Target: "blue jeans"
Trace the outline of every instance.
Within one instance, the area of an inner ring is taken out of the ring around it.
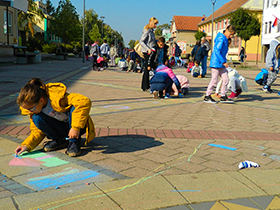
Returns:
[[[71,127],[72,116],[72,112],[76,109],[75,108],[73,105],[68,112],[69,120],[69,122],[66,122],[60,121],[41,112],[38,114],[34,114],[32,118],[34,123],[38,129],[39,129],[43,132],[49,137],[54,140],[63,140],[68,137],[68,134]],[[80,136],[86,133],[86,129],[84,128],[80,130]]]
[[[200,74],[196,72],[194,72],[193,75],[193,77],[198,77]]]
[[[205,76],[207,72],[207,57],[209,56],[204,56],[202,62],[202,76]]]
[[[172,86],[173,82],[169,76],[167,79],[167,80],[161,83],[151,83],[150,89],[153,93],[153,91],[158,91],[162,92],[163,90],[167,91],[165,92],[170,94],[172,89]]]

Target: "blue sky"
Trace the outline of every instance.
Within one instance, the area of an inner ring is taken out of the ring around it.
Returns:
[[[85,10],[93,9],[99,16],[104,16],[105,18],[104,23],[108,24],[115,30],[122,33],[126,46],[131,39],[137,40],[140,39],[143,28],[148,22],[149,19],[154,16],[159,20],[159,24],[169,23],[174,15],[193,16],[202,16],[205,14],[207,17],[212,14],[212,4],[211,0],[97,0],[85,0]],[[76,7],[78,14],[83,15],[83,0],[71,0],[72,4]],[[219,8],[231,0],[217,0],[215,4],[215,11]],[[59,0],[51,0],[52,4],[57,8]]]

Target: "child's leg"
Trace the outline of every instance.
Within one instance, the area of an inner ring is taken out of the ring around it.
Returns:
[[[206,96],[212,95],[211,94],[218,81],[219,71],[219,69],[213,68],[211,70],[211,80],[209,84],[206,92]]]
[[[270,86],[274,83],[273,82],[277,79],[277,73],[274,69],[274,71],[268,70],[268,75],[267,84],[265,85]]]
[[[69,141],[66,152],[69,156],[74,156],[72,157],[78,156],[81,152],[81,148],[80,150],[81,144],[81,136],[86,133],[86,128],[82,128],[81,130],[80,128],[80,133],[78,138],[76,139],[69,139]],[[69,111],[69,126],[71,129],[72,119],[72,114],[76,107],[72,106]]]
[[[222,80],[221,91],[221,96],[225,96],[225,94],[226,96],[227,86],[229,82],[228,74],[226,70],[226,68],[222,68],[220,69],[219,70],[219,75],[220,75]]]
[[[173,81],[172,82],[171,78],[168,78],[166,82],[165,89],[166,93],[170,94],[171,93]]]
[[[51,117],[47,115],[42,112],[38,113],[40,114],[34,114],[32,118],[34,123],[36,127],[46,134],[49,137],[54,141],[49,141],[44,147],[44,151],[50,151],[59,149],[63,148],[67,146],[67,141],[64,139],[68,136],[69,130],[69,125],[67,122],[63,122]]]

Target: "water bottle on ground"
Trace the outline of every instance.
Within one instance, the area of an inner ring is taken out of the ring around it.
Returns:
[[[260,165],[254,162],[246,160],[247,161],[240,162],[238,166],[240,170],[241,169],[253,167],[256,167],[254,168],[259,167],[260,167]]]

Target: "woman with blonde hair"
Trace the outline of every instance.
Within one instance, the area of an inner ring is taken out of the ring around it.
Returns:
[[[154,33],[154,29],[157,27],[158,21],[155,17],[151,17],[153,18],[150,18],[149,23],[144,27],[141,38],[140,38],[139,42],[141,46],[141,50],[144,55],[145,62],[144,71],[142,79],[142,83],[141,87],[144,92],[150,88],[149,79],[148,60],[149,56],[152,51],[152,48],[156,45],[156,41]]]

